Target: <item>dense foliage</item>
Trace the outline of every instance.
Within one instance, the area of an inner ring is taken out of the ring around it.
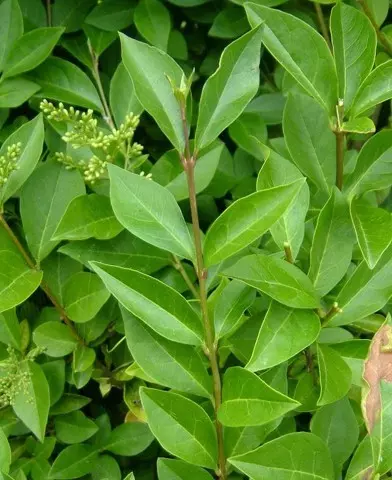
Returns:
[[[392,217],[392,133],[389,128],[392,91],[392,28],[388,23],[390,0],[254,0],[252,4],[239,0],[0,0],[0,480],[213,480],[376,480],[392,476]]]

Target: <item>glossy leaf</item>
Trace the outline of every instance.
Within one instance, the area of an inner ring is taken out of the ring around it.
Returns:
[[[6,436],[2,429],[0,427],[0,473],[2,472],[7,473],[11,464],[11,449]]]
[[[373,461],[373,455],[371,446],[370,437],[366,436],[359,445],[350,463],[347,473],[346,480],[362,480],[364,475],[369,475],[374,474]]]
[[[158,476],[159,480],[212,480],[211,475],[206,471],[201,468],[188,463],[184,462],[180,460],[176,460],[164,458],[159,458],[157,464]]]
[[[253,287],[285,305],[295,308],[316,308],[319,304],[319,298],[309,278],[300,270],[295,266],[285,261],[273,256],[259,255],[256,254],[243,257],[232,266],[224,270],[224,275],[241,281]]]
[[[319,406],[330,404],[340,399],[346,395],[351,386],[352,380],[352,376],[351,369],[338,353],[325,345],[318,344],[318,358],[319,366],[321,391],[318,403]]]
[[[92,263],[93,268],[103,281],[106,287],[118,300],[121,304],[159,334],[172,341],[193,345],[200,345],[203,339],[203,329],[201,320],[185,298],[176,291],[162,282],[135,270],[121,268],[100,263]]]
[[[2,20],[0,31],[0,71],[3,71],[4,65],[10,51],[17,40],[22,36],[24,27],[22,13],[19,5],[18,0],[4,0],[0,6],[0,17]]]
[[[249,22],[253,27],[263,23],[262,34],[262,42],[270,52],[306,91],[311,96],[330,113],[334,112],[337,99],[337,81],[336,72],[332,56],[324,39],[311,27],[300,19],[281,11],[250,3],[245,7]],[[308,55],[302,55],[305,50]]]
[[[62,357],[74,351],[77,345],[77,339],[72,334],[68,327],[60,322],[50,321],[42,324],[34,331],[33,338],[35,344],[40,347],[43,348],[46,354],[52,357]]]
[[[334,480],[333,466],[328,449],[324,442],[313,434],[302,432],[282,436],[263,445],[257,449],[245,454],[230,458],[229,462],[245,474],[256,480],[264,480],[267,476],[279,475],[282,479],[299,480],[306,478],[314,480]],[[286,453],[291,452],[290,456]]]
[[[54,462],[49,473],[49,478],[63,480],[67,480],[76,479],[88,474],[94,469],[95,462],[98,457],[98,451],[94,446],[85,444],[76,445],[72,445],[62,450]]]
[[[134,422],[136,423],[125,423],[115,428],[111,433],[104,447],[107,450],[114,454],[124,456],[133,456],[137,455],[146,449],[150,445],[153,440],[153,436],[146,424]]]
[[[39,90],[40,86],[37,84],[21,77],[5,79],[0,85],[0,108],[14,108],[19,106],[25,102]]]
[[[184,345],[170,341],[161,337],[154,332],[132,315],[127,312],[122,310],[127,341],[128,346],[134,359],[146,374],[153,378],[158,383],[178,390],[187,393],[191,393],[205,397],[210,397],[212,385],[211,380],[201,358],[194,348],[188,345]],[[165,368],[161,367],[165,364]]]
[[[56,436],[62,443],[69,444],[74,444],[83,442],[94,435],[98,431],[98,427],[92,420],[88,418],[80,411],[76,411],[65,415],[56,416],[55,423]]]
[[[101,240],[106,240],[116,236],[121,232],[123,228],[114,215],[109,198],[102,195],[91,194],[89,195],[82,195],[74,198],[69,202],[68,206],[59,223],[53,235],[54,239],[61,240],[65,239],[70,240],[84,240],[92,237]]]
[[[250,359],[246,367],[249,371],[257,371],[269,368],[279,364],[291,358],[298,353],[302,351],[316,340],[320,331],[320,320],[314,312],[307,310],[291,309],[273,301],[270,306],[262,324]]]
[[[163,4],[157,0],[141,0],[135,9],[134,14],[134,19],[135,25],[139,33],[150,43],[154,46],[164,51],[168,50],[167,49],[171,25],[171,21],[169,12]]]
[[[257,192],[236,201],[226,210],[225,210],[211,226],[207,233],[204,244],[205,263],[210,266],[219,262],[233,255],[247,246],[266,232],[279,218],[287,209],[303,184],[303,179],[293,183]]]
[[[354,235],[352,225],[350,219],[349,207],[346,198],[336,189],[334,189],[329,199],[321,211],[318,217],[313,239],[310,255],[310,265],[308,274],[319,294],[323,296],[329,292],[343,277],[346,273],[351,261],[354,241]]]
[[[194,247],[190,234],[180,210],[173,196],[165,188],[154,182],[135,174],[123,170],[118,167],[110,166],[109,170],[111,185],[110,197],[113,209],[117,218],[124,227],[143,240],[157,247],[162,248],[183,257],[194,259]]]
[[[5,311],[0,314],[0,342],[11,346],[16,349],[20,351],[21,349],[22,338],[21,337],[21,330],[18,318],[15,309],[10,309],[12,310]]]
[[[161,444],[165,450],[178,457],[195,465],[215,469],[217,461],[217,442],[215,429],[212,422],[204,409],[194,402],[178,394],[159,390],[142,388],[140,393],[142,402],[147,415],[149,425],[154,435]]]
[[[286,413],[296,408],[300,404],[270,387],[261,379],[257,375],[246,370],[240,367],[232,367],[226,371],[223,381],[222,403],[218,412],[218,418],[223,425],[233,427],[262,425],[282,416]]]

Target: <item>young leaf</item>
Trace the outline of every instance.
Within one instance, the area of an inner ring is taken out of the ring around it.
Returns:
[[[307,310],[290,309],[276,302],[272,301],[262,324],[250,359],[245,368],[253,372],[266,369],[282,363],[302,351],[316,340],[320,331],[320,321],[318,317],[314,312]]]
[[[173,388],[186,393],[190,393],[209,398],[211,394],[212,385],[211,380],[200,356],[191,346],[177,343],[164,339],[151,330],[130,313],[122,309],[122,313],[124,321],[125,332],[129,349],[134,359],[146,374],[153,378],[158,383]]]
[[[158,476],[159,480],[213,480],[210,474],[201,468],[191,464],[178,460],[163,458],[159,458],[157,464]]]
[[[54,357],[62,357],[69,354],[74,351],[77,345],[77,339],[72,334],[69,328],[65,325],[57,321],[49,321],[40,325],[34,330],[33,337],[34,343],[38,346],[44,349],[45,353],[49,356]]]
[[[245,7],[249,22],[253,27],[263,23],[262,34],[262,41],[268,50],[307,92],[311,96],[330,113],[334,113],[335,106],[337,101],[337,78],[333,58],[324,39],[310,26],[298,18],[284,12],[259,5],[248,3]]]
[[[318,354],[318,360],[320,376],[321,393],[318,401],[318,405],[321,406],[335,402],[345,396],[350,388],[352,383],[352,376],[351,369],[338,353],[334,350],[326,345],[318,344],[317,350]]]
[[[26,300],[40,285],[42,278],[42,272],[29,268],[24,259],[4,228],[0,225],[0,243],[1,247],[0,256],[0,313],[9,310]]]
[[[31,79],[41,86],[41,90],[36,94],[41,98],[51,99],[70,104],[101,111],[103,107],[98,94],[90,78],[77,66],[72,63],[62,59],[54,57],[50,57],[31,74]]]
[[[377,130],[372,119],[367,117],[359,117],[357,118],[351,119],[347,121],[342,123],[342,130],[346,133],[353,133],[366,134],[373,133]]]
[[[4,0],[0,5],[0,17],[2,20],[2,27],[0,30],[0,71],[3,71],[5,63],[10,51],[15,43],[23,34],[23,19],[18,0]]]
[[[236,201],[218,217],[207,232],[204,244],[204,252],[206,265],[211,266],[233,255],[247,246],[266,232],[285,212],[303,185],[304,180],[299,180],[290,184],[264,190],[252,194]]]
[[[239,323],[245,310],[252,304],[256,296],[256,292],[250,287],[242,283],[243,282],[232,281],[224,288],[216,302],[213,315],[215,327],[215,334],[217,339],[221,338],[231,333]]]
[[[110,194],[112,206],[116,217],[124,227],[143,240],[153,245],[189,259],[194,259],[194,245],[180,209],[171,193],[165,188],[154,182],[135,174],[126,171],[110,164],[109,168],[110,182]]]
[[[267,478],[286,478],[292,480],[301,480],[305,478],[312,480],[334,480],[334,475],[333,466],[328,449],[324,442],[316,436],[312,434],[303,432],[299,432],[282,436],[263,445],[255,450],[235,457],[229,458],[229,462],[246,475],[251,477],[254,480],[264,480]]]
[[[222,403],[218,412],[218,418],[223,425],[233,427],[262,425],[272,421],[282,416],[288,412],[298,407],[299,403],[275,390],[271,387],[255,374],[240,367],[232,367],[226,371],[223,381]]]
[[[361,85],[355,97],[351,108],[348,112],[350,116],[355,117],[359,116],[373,107],[383,102],[392,98],[392,85],[390,81],[390,77],[392,72],[392,60],[391,60],[381,64],[371,72]]]
[[[137,455],[146,449],[150,445],[153,440],[153,436],[148,426],[144,423],[128,423],[122,424],[117,427],[111,432],[109,437],[103,446],[104,449],[109,451],[114,454],[124,456],[133,456]]]
[[[170,13],[162,3],[157,0],[141,0],[137,5],[134,12],[134,23],[139,33],[150,43],[154,46],[164,51],[168,50],[167,49],[171,27]]]
[[[3,473],[7,473],[9,472],[9,468],[11,464],[11,449],[6,436],[1,427],[0,430],[0,475],[3,471]]]
[[[339,85],[339,97],[344,99],[344,108],[348,110],[358,89],[362,82],[369,74],[372,70],[375,58],[377,42],[376,33],[372,25],[367,16],[357,9],[343,3],[337,3],[331,13],[331,33],[334,50],[334,55],[338,77]]]
[[[83,323],[92,319],[106,302],[111,294],[106,289],[102,281],[97,275],[86,272],[80,272],[69,278],[64,288],[64,306],[67,314],[72,321],[79,323]]]
[[[317,410],[311,421],[311,432],[325,441],[330,451],[336,474],[339,475],[343,465],[350,456],[357,445],[359,433],[358,421],[348,399],[346,397],[334,403],[325,406]]]
[[[38,162],[42,151],[44,136],[44,129],[42,115],[38,115],[32,120],[22,125],[19,129],[12,133],[2,145],[0,152],[0,157],[6,154],[8,147],[20,142],[20,146],[21,150],[17,162],[18,168],[11,173],[6,183],[0,187],[0,206],[7,200],[20,188],[30,175]]]
[[[142,387],[140,393],[142,403],[147,415],[149,425],[154,435],[165,450],[185,461],[198,466],[215,469],[217,462],[217,447],[216,432],[211,420],[203,408],[194,402],[182,396],[175,393]]]
[[[31,252],[39,264],[61,241],[51,239],[70,202],[76,197],[85,193],[85,187],[81,174],[75,170],[68,170],[58,162],[47,161],[40,166],[31,176],[23,187],[20,199],[21,216],[26,239]]]
[[[335,137],[329,125],[329,118],[325,111],[321,108],[319,104],[309,97],[304,95],[289,95],[284,111],[283,123],[283,127],[286,144],[292,158],[297,167],[321,190],[328,192],[335,182],[336,172],[336,156]]]
[[[319,294],[323,296],[329,292],[343,277],[346,273],[351,261],[354,242],[354,235],[352,225],[350,219],[349,207],[346,199],[341,192],[334,188],[329,199],[321,211],[318,217],[313,239],[310,255],[310,265],[308,274]]]
[[[108,197],[101,195],[91,194],[89,195],[83,195],[73,198],[61,219],[53,236],[53,240],[84,240],[92,237],[101,240],[111,239],[120,233],[123,229],[122,225],[118,222],[114,214]]]
[[[384,130],[379,132],[368,140],[360,151],[354,171],[349,175],[345,183],[345,190],[351,195],[358,195],[367,191],[378,190],[389,187],[392,182],[392,137],[389,130]]]
[[[392,217],[389,212],[381,208],[373,207],[359,200],[353,199],[350,206],[350,212],[358,243],[364,259],[367,263],[370,269],[374,268],[380,258],[392,242]]]
[[[329,323],[330,326],[336,326],[349,324],[360,320],[382,308],[388,301],[392,294],[392,249],[388,248],[378,262],[374,269],[369,269],[365,261],[360,264],[344,285],[336,299],[339,306],[343,311],[334,317]]]
[[[71,445],[62,450],[55,460],[49,473],[49,479],[68,480],[76,479],[88,474],[93,470],[96,461],[98,457],[99,451],[95,446],[82,444]]]
[[[176,342],[194,345],[200,345],[204,338],[201,320],[195,311],[182,295],[169,286],[158,280],[135,270],[126,269],[95,262],[90,262],[93,268],[103,281],[106,287],[117,299],[123,306],[163,337]]]
[[[21,349],[21,330],[18,318],[15,309],[10,309],[12,310],[5,311],[0,314],[0,342],[11,346],[16,349],[20,351]]]
[[[122,60],[132,79],[136,95],[143,108],[153,117],[162,131],[177,150],[182,154],[185,143],[184,134],[179,103],[175,96],[170,83],[168,77],[179,87],[183,76],[183,71],[173,59],[162,51],[124,35],[120,34],[122,50]]]
[[[13,408],[16,414],[22,421],[34,434],[41,442],[44,440],[50,404],[50,396],[48,382],[39,364],[26,360],[19,366],[26,377],[23,388],[16,394],[13,405]]]
[[[237,279],[255,288],[283,304],[295,308],[317,308],[319,305],[319,298],[315,290],[308,277],[299,269],[288,262],[272,256],[254,254],[240,258],[234,265],[224,270],[223,274],[228,277]]]
[[[15,42],[10,51],[5,62],[3,74],[4,78],[15,76],[33,69],[43,62],[48,57],[64,31],[62,27],[46,27],[32,30],[21,37]]]
[[[76,411],[65,415],[57,416],[54,423],[56,432],[56,438],[61,442],[67,444],[74,444],[83,442],[94,435],[98,431],[98,427],[92,420],[88,418],[80,411]]]
[[[291,204],[284,214],[270,229],[271,235],[278,246],[283,252],[286,242],[290,245],[294,261],[297,256],[303,241],[305,232],[305,220],[309,205],[309,187],[305,182]],[[293,163],[263,145],[259,145],[264,149],[266,159],[258,175],[256,187],[258,191],[287,184],[303,178],[300,172]]]
[[[199,150],[207,146],[218,137],[220,133],[232,123],[241,113],[257,92],[259,84],[259,69],[261,38],[261,28],[255,28],[232,43],[223,51],[218,69],[207,81],[204,85],[200,102],[198,119],[195,136],[195,149]]]
[[[390,346],[392,331],[390,315],[383,325],[373,337],[368,357],[365,364],[363,375],[366,384],[363,388],[362,397],[362,406],[363,414],[370,437],[372,446],[375,471],[381,474],[387,473],[392,466],[392,438],[391,417],[392,413],[390,400],[392,392],[392,378],[391,374],[392,358]]]

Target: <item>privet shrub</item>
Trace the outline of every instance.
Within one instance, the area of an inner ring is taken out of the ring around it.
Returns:
[[[392,327],[389,300],[392,296],[392,134],[388,127],[392,89],[392,39],[389,26],[382,27],[388,14],[389,0],[324,1],[258,0],[254,3],[199,0],[54,0],[4,0],[0,2],[0,301],[0,479],[173,480],[372,480],[391,477],[392,461]]]

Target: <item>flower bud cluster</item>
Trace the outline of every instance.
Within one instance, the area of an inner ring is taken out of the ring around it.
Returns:
[[[8,180],[12,172],[19,168],[18,163],[19,157],[21,152],[21,148],[22,144],[20,142],[8,146],[5,155],[0,156],[0,187],[4,185]]]
[[[25,361],[19,359],[14,349],[8,346],[8,352],[9,356],[7,359],[0,362],[0,408],[10,405],[14,405],[16,397],[20,394],[29,390],[30,375],[29,371],[25,367]],[[26,400],[30,401],[33,399],[28,399]]]

